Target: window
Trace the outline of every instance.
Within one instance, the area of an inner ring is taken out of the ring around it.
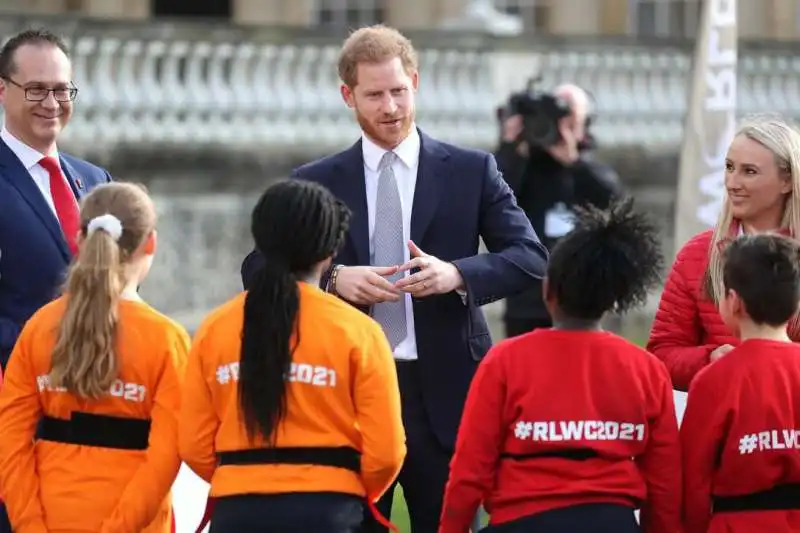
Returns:
[[[670,38],[682,38],[695,39],[700,21],[702,0],[630,0],[629,15],[630,27],[633,34],[649,37]]]
[[[231,19],[233,10],[232,7],[233,0],[208,0],[198,1],[176,0],[151,0],[152,14],[157,17],[159,16],[172,17],[207,17],[212,18]]]
[[[549,29],[550,2],[559,0],[493,0],[494,7],[499,11],[511,15],[519,16],[522,20],[524,29],[528,31],[540,31],[545,32]]]
[[[316,0],[314,10],[315,18],[314,23],[321,26],[351,29],[383,22],[386,12],[384,0]]]
[[[64,10],[67,12],[73,12],[75,13],[83,11],[83,0],[67,0],[64,4]]]

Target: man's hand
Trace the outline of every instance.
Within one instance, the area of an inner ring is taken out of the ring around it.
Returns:
[[[512,143],[517,142],[524,128],[523,119],[521,115],[516,114],[505,119],[502,126],[502,140],[507,143]],[[529,147],[527,142],[523,140],[518,142],[516,150],[519,155],[523,157],[527,157],[529,153]]]
[[[712,363],[716,361],[726,354],[735,348],[729,344],[725,344],[718,347],[710,353],[709,360]]]
[[[389,281],[384,277],[393,275],[399,271],[397,266],[383,267],[361,266],[343,266],[338,272],[335,285],[335,292],[342,298],[353,304],[362,305],[370,305],[381,302],[399,300],[401,292]]]
[[[411,260],[398,268],[400,272],[419,268],[419,272],[396,281],[394,285],[398,289],[418,298],[436,294],[443,294],[462,289],[464,284],[461,274],[453,264],[442,261],[421,251],[413,241],[408,242]]]
[[[549,154],[563,165],[568,166],[576,162],[579,158],[580,154],[578,148],[578,139],[569,121],[570,117],[566,117],[559,122],[559,129],[561,136],[561,140],[556,144],[547,148]]]

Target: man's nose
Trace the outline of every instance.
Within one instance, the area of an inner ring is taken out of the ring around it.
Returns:
[[[398,107],[397,103],[393,97],[389,96],[384,103],[384,107],[383,111],[387,114],[393,114],[397,111]]]
[[[56,99],[52,91],[47,94],[47,95],[43,100],[39,102],[42,106],[48,109],[57,109],[60,104]]]

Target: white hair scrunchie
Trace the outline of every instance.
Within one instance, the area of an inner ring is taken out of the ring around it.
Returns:
[[[115,241],[119,241],[123,231],[122,223],[118,218],[110,214],[104,214],[94,218],[88,223],[87,230],[87,237],[97,230],[102,230],[109,234]]]

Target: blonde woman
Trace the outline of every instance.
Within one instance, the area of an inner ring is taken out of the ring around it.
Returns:
[[[180,383],[190,343],[186,331],[142,301],[135,290],[149,272],[156,246],[156,211],[144,189],[132,184],[114,183],[99,186],[84,197],[80,213],[79,252],[69,273],[65,294],[39,310],[24,326],[10,359],[0,396],[0,478],[13,532],[86,531],[105,533],[168,533],[173,526],[169,493],[180,466],[177,443],[177,414],[180,408]]]
[[[687,391],[692,379],[702,368],[726,354],[739,342],[721,320],[716,303],[724,297],[722,274],[722,253],[727,246],[737,235],[774,232],[794,237],[800,235],[800,133],[792,126],[778,118],[763,118],[750,121],[740,128],[732,141],[726,158],[725,175],[726,196],[715,229],[698,234],[680,250],[668,276],[652,328],[647,348],[668,366],[675,390]],[[789,333],[794,340],[800,339],[800,329],[796,318],[790,322]]]

